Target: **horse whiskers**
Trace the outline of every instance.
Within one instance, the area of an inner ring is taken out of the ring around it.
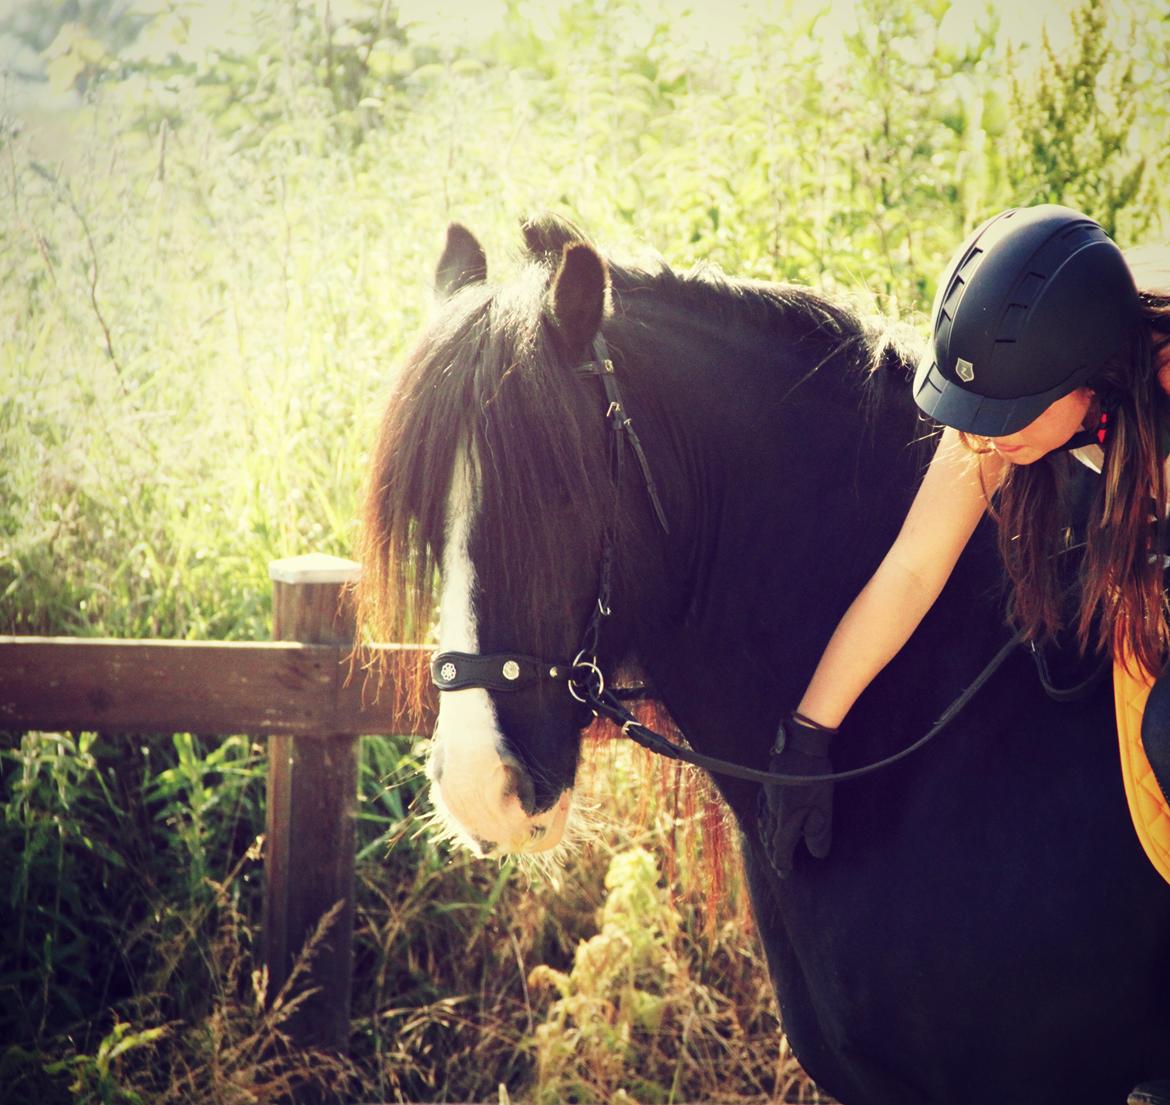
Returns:
[[[433,806],[418,813],[418,827],[411,839],[427,836],[437,843],[460,846],[478,854],[478,849],[473,841],[446,812]]]
[[[555,847],[545,852],[533,853],[517,853],[501,858],[511,862],[528,877],[530,885],[539,881],[546,882],[555,890],[561,887],[561,875],[569,860],[582,852],[585,847],[602,840],[604,830],[610,827],[610,822],[599,805],[594,802],[580,800],[575,791],[573,801],[561,839]]]
[[[530,887],[540,883],[546,883],[556,892],[562,888],[561,876],[569,858],[577,849],[563,842],[554,849],[541,853],[514,853],[500,857],[500,864],[510,863],[515,869],[525,875]]]
[[[606,830],[612,827],[612,822],[602,806],[596,800],[584,798],[579,791],[574,790],[572,807],[564,831],[563,843],[577,851],[584,845],[601,841]]]

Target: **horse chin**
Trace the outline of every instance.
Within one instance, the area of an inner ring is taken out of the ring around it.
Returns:
[[[573,806],[571,788],[564,790],[550,807],[535,814],[526,813],[515,791],[511,769],[502,762],[489,770],[474,773],[446,771],[437,780],[433,762],[427,766],[431,780],[430,795],[433,811],[432,822],[440,837],[463,846],[479,857],[531,856],[552,854],[564,842]]]

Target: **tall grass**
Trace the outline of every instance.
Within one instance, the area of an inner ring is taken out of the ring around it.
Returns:
[[[0,977],[0,1032],[14,1042],[0,1065],[0,1087],[52,1100],[262,1101],[273,1087],[318,1079],[342,1100],[488,1100],[500,1084],[550,1100],[606,1101],[623,1085],[638,1101],[709,1099],[721,1092],[768,1094],[800,1084],[795,1066],[777,1062],[779,1036],[771,992],[737,881],[711,912],[710,858],[702,852],[701,806],[681,815],[645,791],[642,752],[607,743],[591,753],[582,791],[618,822],[571,860],[556,879],[536,881],[510,864],[495,866],[443,853],[418,832],[420,753],[408,743],[368,738],[363,750],[352,1036],[348,1061],[289,1052],[282,1029],[295,988],[275,1010],[265,1011],[257,942],[262,866],[261,749],[242,738],[213,746],[182,734],[172,740],[32,735],[4,753],[6,928],[17,941]],[[622,917],[628,930],[668,929],[662,972],[649,981],[649,998],[660,1011],[599,1072],[597,1062],[622,1026],[605,1013],[615,1001],[614,980],[587,966],[587,941],[612,939],[605,916],[630,893]],[[571,1012],[541,978],[572,977],[579,1008]],[[663,842],[674,838],[674,872],[668,876]],[[613,874],[632,857],[638,865],[635,879]]]

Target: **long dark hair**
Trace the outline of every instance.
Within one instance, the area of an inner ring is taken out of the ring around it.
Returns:
[[[1050,638],[1069,620],[1083,652],[1095,646],[1134,661],[1157,674],[1170,656],[1170,624],[1163,577],[1166,490],[1163,437],[1170,424],[1170,362],[1162,369],[1166,380],[1159,380],[1159,362],[1170,347],[1170,249],[1127,254],[1140,294],[1144,324],[1137,328],[1129,352],[1108,362],[1090,384],[1096,394],[1094,411],[1107,410],[1108,426],[1103,468],[1088,514],[1075,615],[1065,616],[1067,572],[1062,571],[1062,554],[1073,543],[1071,477],[1076,460],[1064,452],[1052,453],[1031,465],[1009,467],[997,501],[1000,549],[1013,589],[1008,613],[1032,641]]]

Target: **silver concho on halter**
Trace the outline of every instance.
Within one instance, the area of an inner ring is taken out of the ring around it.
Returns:
[[[442,665],[439,671],[439,677],[445,683],[452,683],[458,674],[456,665],[449,661]]]
[[[502,666],[502,674],[504,678],[510,681],[514,681],[518,679],[521,673],[520,666],[516,660],[508,659]]]

